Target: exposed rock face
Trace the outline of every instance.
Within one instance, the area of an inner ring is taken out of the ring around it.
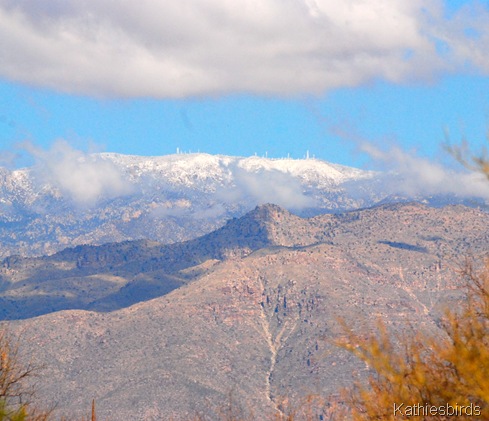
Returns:
[[[461,297],[453,267],[466,253],[482,256],[489,248],[489,214],[458,205],[435,209],[415,203],[390,205],[337,215],[322,215],[307,219],[300,218],[275,205],[265,205],[207,235],[184,243],[165,245],[147,240],[98,246],[79,246],[45,258],[7,258],[2,265],[2,309],[4,318],[22,318],[40,313],[44,316],[9,323],[13,329],[21,329],[32,354],[46,365],[39,400],[59,402],[59,411],[85,413],[95,397],[100,419],[186,419],[198,413],[214,414],[231,399],[244,411],[264,420],[299,405],[305,395],[317,392],[328,399],[342,386],[365,374],[365,367],[348,354],[335,347],[330,340],[342,334],[336,319],[341,316],[356,329],[369,330],[380,317],[398,334],[409,329],[406,325],[435,332],[445,304]]]
[[[84,184],[85,189],[79,189],[45,169],[35,167],[12,171],[0,167],[0,258],[13,254],[32,255],[52,254],[69,246],[112,242],[144,238],[169,243],[187,240],[209,232],[223,225],[227,219],[241,215],[257,205],[271,200],[306,214],[356,207],[379,199],[373,196],[368,199],[350,197],[343,184],[371,179],[373,173],[316,160],[269,159],[256,157],[244,158],[203,154],[173,155],[158,157],[127,156],[114,154],[95,154],[84,158],[92,174],[104,188],[99,195],[86,196],[81,193],[92,186]],[[83,167],[83,162],[74,164]]]
[[[318,160],[269,159],[257,157],[244,158],[203,154],[173,155],[158,157],[127,156],[114,154],[95,154],[85,157],[86,164],[100,185],[100,194],[90,193],[90,181],[81,180],[85,188],[81,189],[47,170],[36,167],[12,171],[0,167],[0,258],[15,254],[26,256],[36,256],[52,254],[65,248],[80,245],[94,245],[140,239],[148,239],[166,244],[184,241],[206,234],[224,225],[227,220],[240,216],[261,204],[274,202],[304,217],[330,212],[337,212],[413,198],[405,195],[384,191],[381,174],[342,166]],[[436,203],[440,198],[426,197],[414,197]],[[83,163],[76,161],[79,171],[82,176]],[[449,204],[457,198],[450,197]]]

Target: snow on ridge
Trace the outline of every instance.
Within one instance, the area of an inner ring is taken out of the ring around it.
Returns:
[[[113,153],[90,154],[90,168],[102,180],[108,167],[117,178],[118,185],[128,184],[133,191],[151,195],[154,190],[184,191],[189,190],[202,193],[219,193],[227,195],[239,195],[261,199],[264,191],[273,198],[278,192],[285,197],[290,189],[299,197],[312,188],[326,192],[339,189],[342,183],[364,179],[372,177],[374,173],[330,163],[317,159],[266,158],[257,156],[241,157],[201,153],[154,156],[125,155]],[[4,170],[0,179],[0,188],[5,200],[30,204],[44,197],[60,198],[66,194],[76,197],[78,185],[74,185],[68,192],[56,174],[47,177],[43,172],[38,172],[35,166],[16,170]],[[105,195],[103,190],[97,197]],[[82,180],[85,184],[90,181]]]
[[[297,178],[302,182],[321,185],[326,184],[340,184],[346,181],[372,177],[373,173],[351,167],[334,164],[317,159],[268,158],[255,156],[247,157],[240,157],[221,155],[213,155],[204,153],[178,154],[151,157],[110,153],[97,154],[102,158],[109,160],[119,166],[125,167],[124,170],[136,177],[146,174],[163,175],[171,182],[175,182],[179,184],[192,184],[197,181],[204,182],[208,180],[222,181],[226,180],[230,181],[233,171],[236,167],[251,173],[258,173],[264,171],[277,171],[288,174]]]
[[[190,187],[198,183],[202,184],[206,182],[220,182],[229,177],[225,168],[232,159],[224,159],[220,156],[205,154],[178,154],[150,157],[129,155],[109,154],[100,154],[101,157],[111,161],[125,172],[135,181],[142,177],[147,176],[159,180],[164,180],[170,183]]]

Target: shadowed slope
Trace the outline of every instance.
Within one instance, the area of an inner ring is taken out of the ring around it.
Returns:
[[[13,323],[14,327],[27,331],[31,348],[47,367],[41,399],[61,401],[68,408],[84,411],[93,397],[97,399],[100,417],[104,419],[168,419],[171,415],[183,420],[200,411],[214,416],[220,405],[225,405],[231,392],[244,412],[253,412],[259,420],[286,412],[288,407],[298,406],[305,395],[317,393],[328,399],[342,386],[365,374],[365,367],[349,354],[333,346],[330,340],[342,333],[335,319],[341,316],[358,331],[367,332],[379,317],[398,334],[405,332],[407,324],[436,333],[444,303],[453,303],[460,298],[456,276],[446,262],[471,250],[477,253],[487,250],[489,215],[476,210],[460,207],[433,209],[417,204],[406,204],[401,206],[387,206],[335,216],[328,215],[302,220],[272,206],[260,208],[222,228],[221,235],[207,236],[207,250],[225,250],[209,244],[225,244],[224,235],[246,235],[252,227],[257,236],[252,243],[241,239],[230,243],[229,249],[235,250],[235,244],[269,244],[225,260],[213,260],[204,268],[187,267],[174,273],[193,280],[161,297],[108,313],[65,311]],[[296,244],[305,237],[310,244]]]

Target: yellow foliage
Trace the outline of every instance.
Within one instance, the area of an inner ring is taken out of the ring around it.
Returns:
[[[466,278],[468,287],[467,299],[455,310],[447,310],[442,326],[443,336],[435,336],[419,333],[412,336],[396,337],[390,335],[385,325],[379,322],[378,336],[367,337],[357,334],[345,327],[346,339],[338,342],[341,346],[350,351],[361,359],[369,366],[373,373],[368,380],[368,384],[358,382],[352,391],[345,392],[346,400],[354,420],[397,420],[401,419],[422,420],[443,420],[451,418],[445,414],[449,411],[459,411],[457,419],[474,419],[480,413],[479,419],[489,419],[489,261],[481,272],[476,273],[469,263],[464,269],[462,275]]]
[[[13,339],[5,329],[0,327],[0,421],[46,421],[52,411],[43,411],[33,407],[30,403],[30,399],[34,391],[28,386],[26,382],[30,377],[34,376],[40,367],[36,366],[31,363],[25,363],[22,359],[19,352],[19,341]]]

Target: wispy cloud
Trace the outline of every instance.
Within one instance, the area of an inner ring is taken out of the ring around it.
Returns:
[[[199,204],[193,204],[190,200],[184,199],[178,199],[174,201],[168,201],[154,205],[151,210],[151,215],[156,218],[165,218],[169,217],[178,218],[182,218],[198,220],[213,219],[221,217],[226,214],[226,210],[223,205],[212,200],[205,205]]]
[[[489,183],[486,177],[481,174],[462,170],[458,171],[447,167],[440,163],[418,156],[413,152],[408,152],[395,145],[385,151],[369,142],[363,142],[359,145],[361,150],[369,155],[377,167],[384,171],[377,176],[380,181],[380,188],[387,193],[396,194],[402,194],[412,197],[439,195],[455,195],[462,198],[478,198],[489,199]]]
[[[100,155],[86,153],[73,148],[65,141],[59,140],[48,150],[44,150],[26,142],[21,147],[32,155],[36,162],[32,169],[34,182],[41,186],[48,185],[59,190],[63,196],[71,200],[78,206],[92,206],[100,199],[108,199],[128,194],[133,190],[130,182],[112,162],[102,159]]]
[[[437,48],[439,55],[443,58],[447,65],[451,65],[455,69],[471,67],[484,73],[489,72],[489,57],[487,53],[489,46],[489,10],[486,2],[473,1],[466,3],[450,20],[445,20],[443,25],[436,25],[432,30],[431,35],[435,39]],[[439,22],[442,18],[440,10],[435,18]]]
[[[243,169],[238,166],[231,166],[233,184],[229,187],[219,190],[216,194],[219,199],[228,204],[237,203],[245,203],[253,206],[268,203],[273,203],[284,207],[290,210],[301,210],[308,207],[314,207],[315,203],[314,199],[306,195],[303,191],[303,187],[298,179],[290,174],[273,169],[263,169],[256,171]]]
[[[156,180],[144,175],[130,182],[127,172],[131,172],[130,167],[124,167],[100,154],[89,154],[73,148],[65,141],[58,141],[47,151],[28,143],[24,144],[24,149],[30,153],[37,163],[31,168],[31,182],[41,190],[48,186],[55,188],[77,207],[92,207],[101,200],[114,198],[130,194],[137,194],[149,201],[151,214],[156,217],[211,219],[225,215],[228,209],[242,206],[249,208],[266,203],[274,203],[293,211],[300,211],[321,206],[311,195],[305,192],[305,187],[300,178],[286,171],[264,166],[249,167],[239,160],[223,165],[221,174],[203,186],[189,186],[185,181],[182,185],[170,183],[164,176]],[[370,200],[379,200],[387,195],[402,195],[406,197],[418,198],[436,195],[455,195],[461,198],[481,198],[489,200],[489,183],[483,175],[461,169],[457,170],[407,151],[394,144],[387,148],[382,148],[357,136],[355,140],[360,150],[369,155],[372,161],[370,167],[378,170],[376,176],[366,179],[347,182],[338,186],[353,198],[366,197]],[[160,191],[165,201],[153,203],[155,191]],[[176,189],[181,193],[174,195]]]
[[[0,0],[0,76],[16,81],[48,87],[63,91],[102,96],[121,96],[182,97],[192,95],[246,92],[286,95],[305,92],[320,93],[332,88],[358,85],[378,78],[396,82],[429,77],[440,71],[461,69],[469,64],[484,72],[489,71],[489,63],[486,52],[489,46],[488,11],[481,5],[476,13],[466,9],[447,20],[440,0],[342,0],[263,0],[259,2],[248,0],[181,0],[176,2],[157,0],[128,1],[96,0],[81,1],[75,0]]]

